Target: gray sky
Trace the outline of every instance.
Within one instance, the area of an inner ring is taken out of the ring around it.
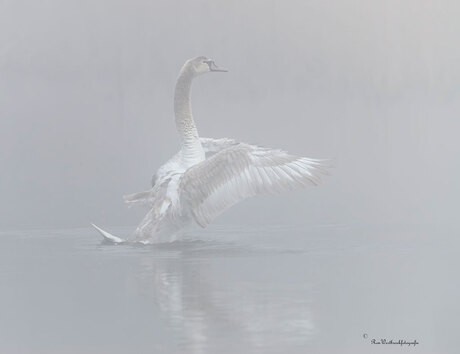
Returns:
[[[323,186],[283,196],[263,196],[241,203],[219,218],[217,222],[248,223],[277,222],[340,223],[440,223],[454,226],[460,177],[459,149],[460,69],[460,6],[457,1],[395,0],[236,1],[48,0],[5,0],[0,3],[0,116],[0,228],[44,228],[86,226],[92,221],[102,225],[133,225],[144,215],[142,210],[126,210],[121,195],[146,189],[155,170],[179,148],[174,125],[172,105],[174,81],[183,62],[191,56],[208,55],[231,72],[201,77],[194,83],[193,106],[195,119],[201,136],[226,137],[287,150],[297,155],[336,159],[336,168]]]

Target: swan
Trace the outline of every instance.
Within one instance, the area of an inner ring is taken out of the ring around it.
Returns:
[[[203,55],[186,61],[180,72],[175,85],[174,102],[175,122],[181,143],[181,149],[155,173],[152,179],[152,188],[142,192],[125,196],[124,200],[129,206],[140,205],[147,207],[149,211],[131,236],[126,239],[113,235],[93,224],[95,228],[106,240],[116,243],[130,242],[157,243],[174,241],[181,230],[194,222],[204,228],[217,216],[241,200],[262,193],[276,193],[307,185],[318,185],[321,181],[321,174],[328,174],[326,160],[321,160],[295,156],[279,149],[266,148],[237,141],[227,138],[216,139],[199,137],[192,114],[191,103],[191,90],[193,79],[207,73],[226,72],[226,70],[217,66],[213,60]]]

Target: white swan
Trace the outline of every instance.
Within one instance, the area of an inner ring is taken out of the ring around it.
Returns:
[[[182,146],[181,150],[162,166],[152,178],[152,189],[123,197],[129,205],[139,204],[147,206],[150,210],[131,237],[126,240],[113,235],[93,225],[105,239],[117,243],[128,242],[155,243],[173,241],[176,237],[177,233],[190,223],[194,221],[204,228],[218,215],[236,203],[248,197],[263,193],[275,193],[310,184],[317,185],[320,181],[320,174],[327,174],[326,167],[322,160],[293,156],[281,150],[261,147],[227,139],[200,138],[192,116],[191,103],[191,86],[194,78],[207,72],[226,72],[220,68],[209,58],[201,56],[187,61],[182,68],[176,83],[174,101],[175,120]]]

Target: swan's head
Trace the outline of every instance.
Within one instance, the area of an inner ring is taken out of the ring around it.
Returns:
[[[183,69],[187,70],[195,76],[211,72],[227,72],[227,70],[223,68],[217,66],[213,60],[204,56],[200,56],[195,58],[189,59],[185,64]]]

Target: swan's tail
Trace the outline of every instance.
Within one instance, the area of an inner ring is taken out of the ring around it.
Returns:
[[[117,244],[126,242],[126,241],[103,230],[94,224],[90,224],[103,236],[104,240],[112,242]]]

